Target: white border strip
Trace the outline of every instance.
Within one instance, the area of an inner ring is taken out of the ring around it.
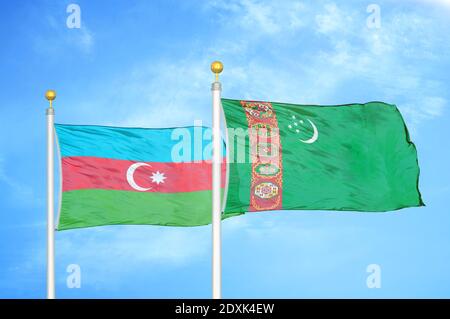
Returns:
[[[54,126],[53,130],[54,132],[57,149],[58,158],[59,178],[59,192],[58,199],[59,203],[58,206],[57,223],[55,229],[56,230],[58,230],[60,219],[61,210],[62,202],[62,159],[60,150],[60,146],[58,136],[56,133],[56,130]]]
[[[222,100],[221,98],[220,103],[222,116],[224,120],[225,128],[225,139],[226,159],[226,173],[225,188],[222,200],[222,214],[223,216],[226,207],[228,191],[230,168],[229,166],[230,162],[229,152],[230,148],[228,138],[228,131],[226,118],[224,110],[222,104]]]

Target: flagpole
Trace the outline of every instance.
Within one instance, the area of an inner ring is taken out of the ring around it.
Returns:
[[[215,82],[212,83],[213,117],[212,125],[213,127],[213,153],[212,176],[212,261],[212,299],[221,299],[221,168],[222,146],[220,126],[221,104],[221,84],[219,81],[219,75],[223,69],[222,62],[216,61],[211,64],[211,69],[215,76]]]
[[[48,90],[45,94],[46,99],[49,101],[49,106],[46,111],[47,123],[47,299],[55,299],[55,282],[54,259],[54,184],[54,110],[52,104],[56,97],[56,92],[53,90]]]

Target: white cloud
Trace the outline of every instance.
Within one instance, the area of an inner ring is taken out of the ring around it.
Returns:
[[[426,97],[423,101],[423,103],[426,109],[425,110],[426,114],[427,114],[431,117],[437,117],[442,115],[447,104],[447,102],[444,98],[440,97]]]
[[[419,1],[424,3],[429,4],[440,6],[450,9],[450,0],[419,0]]]
[[[78,264],[84,273],[89,273],[89,280],[82,283],[91,286],[97,286],[114,285],[116,281],[120,282],[122,276],[130,276],[135,272],[144,270],[148,272],[154,270],[161,271],[161,266],[164,265],[164,271],[176,271],[176,269],[187,267],[202,260],[208,260],[211,253],[211,226],[184,227],[144,226],[126,226],[100,227],[56,232],[56,261],[60,267],[71,263]],[[246,232],[252,224],[239,217],[230,218],[222,223],[224,240],[237,234]],[[38,261],[42,262],[42,254],[32,257]]]
[[[33,47],[36,52],[45,55],[57,55],[69,50],[77,50],[82,53],[88,55],[91,53],[95,45],[95,38],[94,34],[84,22],[82,23],[81,28],[77,28],[69,29],[66,25],[65,21],[61,21],[57,19],[52,15],[50,15],[45,18],[46,25],[49,29],[45,35],[38,33],[33,36]]]
[[[356,102],[354,92],[349,90],[355,83],[364,82],[368,99],[395,103],[406,112],[408,123],[418,123],[425,118],[429,120],[442,114],[445,103],[440,102],[439,111],[430,112],[414,101],[423,101],[430,97],[445,100],[446,94],[440,81],[431,81],[417,60],[437,63],[445,57],[449,47],[444,45],[446,38],[435,38],[441,33],[431,17],[408,11],[382,11],[383,24],[381,29],[370,29],[366,27],[367,14],[365,7],[357,8],[331,3],[313,5],[295,2],[236,0],[211,2],[204,6],[206,13],[222,19],[217,34],[217,40],[211,42],[210,46],[200,50],[196,48],[176,63],[163,60],[143,62],[126,75],[122,75],[111,92],[117,109],[126,110],[126,114],[121,113],[110,124],[137,126],[176,126],[192,124],[194,119],[202,118],[209,122],[209,90],[212,75],[209,70],[209,63],[214,59],[222,57],[225,63],[225,70],[222,76],[225,96],[250,99],[262,99],[309,104],[335,104]],[[85,107],[87,113],[92,105],[110,104],[94,100]],[[335,98],[347,90],[348,99]]]
[[[204,119],[209,120],[209,116],[205,116],[203,107],[208,106],[212,74],[209,68],[209,61],[205,57],[188,58],[175,63],[166,61],[158,63],[150,62],[133,70],[121,92],[132,99],[138,97],[140,101],[133,105],[133,112],[123,120],[124,125],[142,126],[167,127],[190,125],[197,119]]]
[[[12,195],[12,199],[18,204],[24,204],[29,203],[33,205],[37,205],[39,206],[43,205],[43,199],[36,196],[35,197],[35,193],[31,187],[24,183],[11,177],[5,165],[4,157],[0,156],[0,182],[4,183],[9,189]],[[6,194],[1,194],[4,196]]]
[[[383,23],[381,29],[360,28],[365,16],[355,11],[339,9],[334,5],[329,5],[324,8],[328,15],[318,14],[319,31],[331,35],[329,42],[332,46],[332,50],[321,50],[311,64],[311,69],[316,71],[318,79],[324,84],[324,92],[335,89],[353,81],[365,81],[366,85],[372,85],[372,92],[378,92],[376,99],[397,104],[406,116],[406,119],[416,132],[419,124],[424,120],[430,120],[443,114],[446,103],[446,94],[444,83],[430,79],[426,69],[421,67],[425,63],[432,64],[441,62],[449,52],[449,46],[441,44],[447,42],[439,37],[442,33],[433,19],[427,16],[411,12],[382,13]],[[340,28],[346,27],[345,32]]]
[[[206,8],[210,10],[218,10],[224,18],[224,23],[232,25],[238,25],[254,36],[257,37],[264,35],[278,35],[284,32],[292,32],[297,30],[304,26],[304,22],[301,18],[306,5],[299,1],[267,1],[245,0],[222,1],[218,0],[206,3]],[[229,22],[231,17],[232,23]]]
[[[226,27],[219,31],[221,42],[213,45],[219,47],[235,42],[244,43],[239,54],[233,54],[231,60],[227,62],[226,73],[233,76],[223,85],[240,94],[242,98],[267,99],[301,103],[321,103],[330,104],[355,102],[352,97],[355,92],[349,92],[348,100],[337,100],[336,96],[359,82],[364,82],[370,99],[381,100],[394,103],[406,109],[411,99],[423,100],[430,96],[445,99],[446,94],[440,81],[432,81],[421,66],[424,62],[437,64],[449,54],[448,36],[443,34],[431,16],[410,11],[382,10],[382,25],[381,29],[369,29],[366,25],[367,14],[365,6],[357,7],[342,4],[317,2],[313,4],[301,4],[296,11],[292,2],[264,1],[242,1],[228,2],[216,1],[208,7],[223,16],[223,20],[228,22]],[[415,112],[409,112],[410,122],[419,123],[418,118],[427,114],[428,119],[432,119],[427,110],[417,107]],[[293,30],[288,27],[289,16],[303,22],[300,29]],[[267,54],[268,58],[263,57],[260,53]],[[279,49],[280,45],[287,50]],[[269,10],[274,12],[268,16]],[[435,116],[442,113],[434,112]],[[262,21],[266,22],[261,28]]]
[[[172,127],[194,125],[194,120],[201,119],[206,126],[210,123],[210,113],[205,114],[205,109],[208,110],[210,99],[210,87],[214,76],[209,69],[210,61],[205,55],[197,55],[176,61],[160,60],[142,61],[130,69],[128,73],[121,73],[100,83],[95,92],[87,98],[77,101],[75,106],[67,105],[66,109],[75,108],[79,111],[71,116],[71,121],[77,122],[76,116],[81,120],[80,124],[96,124],[118,126],[149,127]],[[99,112],[92,112],[93,108]]]
[[[76,31],[80,33],[73,36],[73,40],[68,40],[70,41],[74,41],[74,42],[82,51],[86,53],[90,53],[92,50],[94,46],[94,37],[92,32],[86,27],[82,27],[82,28]]]
[[[401,107],[406,116],[412,121],[410,127],[415,133],[418,125],[424,121],[433,119],[437,117],[442,116],[448,103],[447,100],[441,97],[429,96],[425,96],[410,100],[410,101]]]
[[[150,267],[156,264],[168,264],[176,266],[194,262],[197,257],[206,254],[210,245],[208,229],[204,226],[191,228],[152,226],[119,226],[115,227],[101,227],[59,232],[57,234],[58,258],[69,259],[81,265],[90,264],[90,260],[97,260],[99,265],[103,266],[104,262],[108,260],[126,260],[131,264],[144,264]],[[120,271],[121,265],[108,265],[109,269],[117,267],[116,271]],[[91,249],[80,249],[87,244]]]
[[[348,26],[352,23],[352,18],[350,15],[346,14],[333,3],[324,5],[324,13],[320,13],[316,15],[315,20],[317,24],[317,30],[319,33],[323,33],[327,34],[337,32],[344,32],[348,30]]]

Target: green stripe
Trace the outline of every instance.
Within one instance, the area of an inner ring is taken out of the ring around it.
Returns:
[[[250,198],[251,178],[252,166],[250,158],[250,150],[248,132],[247,133],[248,124],[244,108],[241,106],[239,101],[233,100],[222,99],[222,106],[225,113],[228,139],[227,143],[229,176],[227,198],[224,214],[228,215],[247,211],[250,204]],[[246,131],[235,131],[234,132],[233,128],[241,128]],[[239,156],[245,156],[243,161]],[[245,132],[245,136],[241,134]]]
[[[199,226],[211,223],[211,191],[205,191],[181,193],[158,193],[92,189],[63,192],[61,209],[58,230],[64,230],[105,225],[152,225],[175,226]]]

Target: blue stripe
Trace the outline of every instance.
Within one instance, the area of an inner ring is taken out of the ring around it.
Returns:
[[[61,153],[61,157],[74,156],[88,156],[148,162],[175,162],[186,161],[207,160],[211,160],[211,129],[204,127],[192,127],[152,129],[146,128],[127,128],[100,126],[69,125],[55,124],[55,128]],[[199,142],[195,145],[193,136]],[[225,146],[222,153],[225,154]]]

